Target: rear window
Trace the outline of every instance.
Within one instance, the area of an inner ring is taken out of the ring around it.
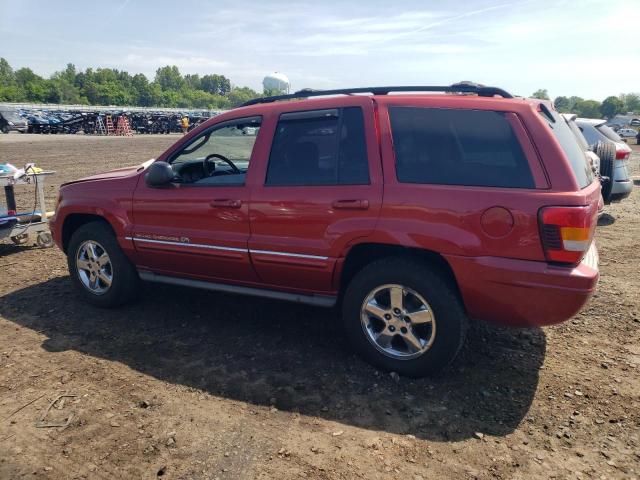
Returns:
[[[597,127],[596,128],[606,137],[611,140],[615,142],[621,142],[622,140],[621,138],[614,130],[604,124]]]
[[[547,120],[549,127],[561,146],[569,160],[570,165],[575,175],[579,187],[583,188],[591,184],[594,177],[585,152],[578,143],[573,133],[561,115],[554,111],[548,110],[545,115],[541,114],[544,119]],[[547,115],[551,115],[553,122],[549,122]],[[584,133],[587,140],[591,142],[588,137]]]
[[[580,130],[590,146],[592,147],[600,141],[608,141],[608,139],[592,125],[588,123],[580,122],[576,122]]]
[[[511,126],[502,113],[492,111],[409,107],[389,107],[395,153],[397,178],[400,182],[411,183],[520,188],[534,188],[534,182],[527,159]]]

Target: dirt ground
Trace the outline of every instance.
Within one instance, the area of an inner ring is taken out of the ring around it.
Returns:
[[[464,351],[446,373],[435,379],[409,380],[377,371],[354,356],[340,334],[335,312],[284,303],[149,284],[138,303],[108,312],[84,304],[70,286],[65,259],[59,250],[0,245],[0,478],[26,478],[313,479],[556,478],[640,478],[640,186],[635,187],[632,198],[610,207],[597,230],[602,274],[598,292],[581,313],[562,325],[541,329],[511,330],[480,323],[472,325]],[[0,135],[0,159],[20,165],[29,160],[57,171],[46,190],[49,201],[54,202],[59,183],[91,173],[137,163],[160,154],[178,136],[140,136],[129,138],[23,135]],[[640,147],[633,145],[632,174],[639,175]],[[32,195],[18,196],[21,209],[32,209]],[[52,400],[67,394],[48,410]]]

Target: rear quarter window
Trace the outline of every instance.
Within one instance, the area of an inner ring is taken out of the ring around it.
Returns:
[[[548,110],[545,115],[541,113],[542,118],[544,118],[553,134],[560,144],[567,157],[579,187],[583,188],[591,184],[594,178],[593,172],[590,166],[585,152],[580,146],[573,133],[561,115],[554,111]],[[586,139],[591,143],[587,133],[583,130]],[[551,115],[550,119],[547,115]]]
[[[389,111],[396,159],[396,171],[398,182],[414,183],[515,188],[534,188],[534,181],[527,159],[511,126],[502,113],[493,111],[410,107],[390,107]]]

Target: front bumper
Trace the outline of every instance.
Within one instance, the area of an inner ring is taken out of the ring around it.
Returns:
[[[494,322],[510,326],[541,326],[559,323],[567,320],[578,312],[594,292],[599,278],[598,265],[598,255],[596,247],[593,243],[581,263],[573,267],[554,266],[544,262],[491,257],[472,257],[446,256],[457,280],[467,312],[470,317]]]

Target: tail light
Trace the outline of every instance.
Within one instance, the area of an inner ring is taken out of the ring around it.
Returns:
[[[623,149],[620,149],[616,147],[616,157],[615,155],[616,160],[623,160],[627,159],[630,155],[631,152]]]
[[[572,207],[546,207],[541,210],[539,216],[542,243],[547,261],[574,265],[580,262],[591,245],[596,225],[597,209],[587,206]]]

